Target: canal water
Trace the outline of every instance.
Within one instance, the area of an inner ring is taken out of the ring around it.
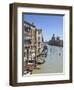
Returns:
[[[40,74],[47,73],[59,73],[63,72],[63,47],[59,47],[55,46],[47,45],[48,49],[47,57],[45,59],[45,63],[40,65],[39,64],[40,69],[34,69],[32,73],[33,74],[38,74],[42,73]]]

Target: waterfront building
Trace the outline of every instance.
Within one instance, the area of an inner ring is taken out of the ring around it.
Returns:
[[[49,40],[48,44],[54,46],[64,47],[63,46],[63,39],[62,41],[58,35],[56,38],[54,33],[51,39],[52,40]]]
[[[36,32],[36,51],[37,55],[41,53],[43,49],[43,41],[42,30],[41,29],[37,29]]]
[[[31,62],[36,66],[37,55],[41,53],[43,49],[43,43],[42,30],[41,29],[37,29],[35,25],[34,24],[33,22],[32,24],[26,21],[24,21],[24,64],[25,62],[24,66],[26,67],[26,65],[27,65]]]

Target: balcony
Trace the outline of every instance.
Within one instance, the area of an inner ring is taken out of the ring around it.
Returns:
[[[31,36],[31,32],[28,32],[24,31],[24,35]]]
[[[24,36],[24,40],[31,40],[33,39],[29,36]]]

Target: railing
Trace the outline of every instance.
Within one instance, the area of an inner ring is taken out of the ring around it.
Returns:
[[[31,36],[31,32],[28,32],[24,31],[24,34],[30,36]]]

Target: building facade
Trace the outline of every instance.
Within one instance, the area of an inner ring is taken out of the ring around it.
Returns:
[[[43,43],[42,30],[38,29],[37,29],[35,25],[30,23],[26,21],[24,21],[24,67],[25,65],[23,72],[24,74],[24,72],[26,68],[25,68],[27,65],[31,63],[35,65],[36,67],[37,55],[38,55],[42,52],[43,48]]]
[[[37,55],[41,53],[43,49],[43,40],[42,31],[43,30],[39,29],[37,30],[36,31],[36,43]]]

